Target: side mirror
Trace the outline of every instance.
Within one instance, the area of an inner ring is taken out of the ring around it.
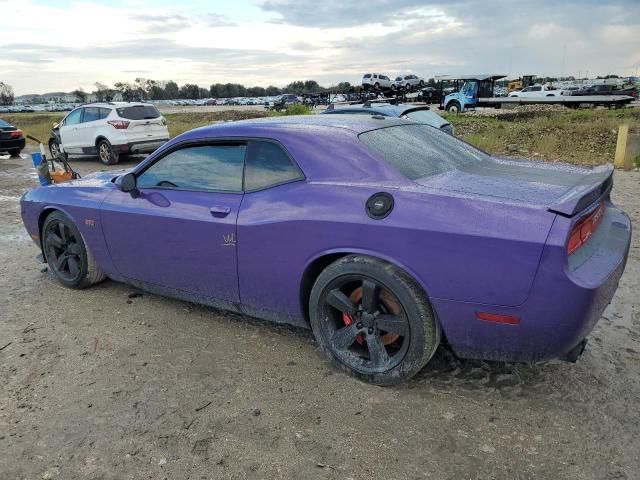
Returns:
[[[119,178],[119,183],[118,181],[119,189],[123,192],[130,193],[133,198],[137,198],[139,196],[139,192],[137,188],[137,182],[136,178],[134,174],[130,172],[126,174]]]

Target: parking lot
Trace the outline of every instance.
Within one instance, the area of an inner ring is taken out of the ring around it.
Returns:
[[[407,385],[387,389],[362,383],[335,370],[318,349],[309,333],[146,293],[109,281],[85,291],[64,290],[34,259],[38,252],[21,225],[19,195],[37,183],[29,157],[0,159],[0,374],[3,385],[0,396],[0,471],[6,479],[121,479],[314,478],[339,479],[635,479],[640,471],[640,346],[640,240],[634,235],[629,262],[616,296],[593,333],[588,350],[576,364],[553,362],[542,365],[515,365],[458,360],[443,346],[432,362]],[[613,200],[640,223],[640,172],[616,172]],[[106,168],[94,159],[72,160],[72,165],[83,175]],[[113,169],[131,166],[140,159],[133,157]]]

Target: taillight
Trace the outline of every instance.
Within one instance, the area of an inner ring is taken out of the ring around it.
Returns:
[[[602,202],[594,211],[585,218],[576,224],[571,232],[567,246],[567,251],[570,256],[573,253],[585,243],[595,232],[600,224],[604,216],[604,210],[605,206]]]
[[[131,122],[120,120],[109,120],[111,121],[106,122],[114,127],[114,128],[119,129],[127,129],[130,123]]]
[[[19,130],[17,130],[10,132],[11,139],[12,138],[19,138],[23,136],[23,131]]]

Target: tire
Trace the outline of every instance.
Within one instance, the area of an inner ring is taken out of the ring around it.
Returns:
[[[420,80],[419,83],[419,87],[424,87],[425,84],[423,80]]]
[[[101,139],[97,144],[98,156],[102,163],[106,165],[111,165],[119,163],[119,152],[116,152],[111,145],[106,139]]]
[[[11,157],[19,157],[20,155],[21,149],[13,149],[9,150],[9,152],[10,156],[11,154]]]
[[[57,159],[61,157],[60,145],[57,141],[53,140],[49,143],[49,150],[53,159]]]
[[[327,267],[318,277],[311,291],[309,309],[312,330],[321,350],[340,368],[360,380],[379,385],[391,385],[406,381],[426,365],[437,349],[441,336],[440,327],[434,315],[426,294],[409,275],[392,265],[377,259],[359,255],[349,255],[338,260]]]
[[[374,87],[376,90],[380,88],[380,85],[377,81],[374,85]]]
[[[66,215],[56,210],[46,218],[42,228],[41,235],[44,256],[49,266],[49,271],[61,284],[69,288],[78,289],[84,289],[105,279],[106,277],[87,248],[79,231],[73,222]]]
[[[455,102],[451,102],[447,105],[446,110],[448,113],[455,114],[459,114],[460,112],[460,105],[459,103],[454,101]]]

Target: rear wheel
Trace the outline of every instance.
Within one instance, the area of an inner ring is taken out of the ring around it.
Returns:
[[[21,149],[11,149],[13,150],[9,150],[10,155],[13,157],[19,157],[20,155]]]
[[[45,220],[41,234],[43,241],[43,252],[51,272],[61,284],[69,288],[82,289],[105,279],[106,277],[99,268],[90,252],[89,252],[79,231],[72,221],[66,216],[60,212],[53,212]]]
[[[404,272],[389,264],[370,257],[351,255],[339,259],[324,270],[317,279],[311,292],[310,307],[311,326],[320,347],[339,367],[361,380],[383,385],[399,383],[412,377],[430,360],[440,341],[440,329],[424,291]]]
[[[97,147],[98,151],[98,155],[102,163],[106,165],[110,165],[117,164],[119,160],[119,153],[115,151],[110,143],[105,139],[103,139],[98,142]]]

